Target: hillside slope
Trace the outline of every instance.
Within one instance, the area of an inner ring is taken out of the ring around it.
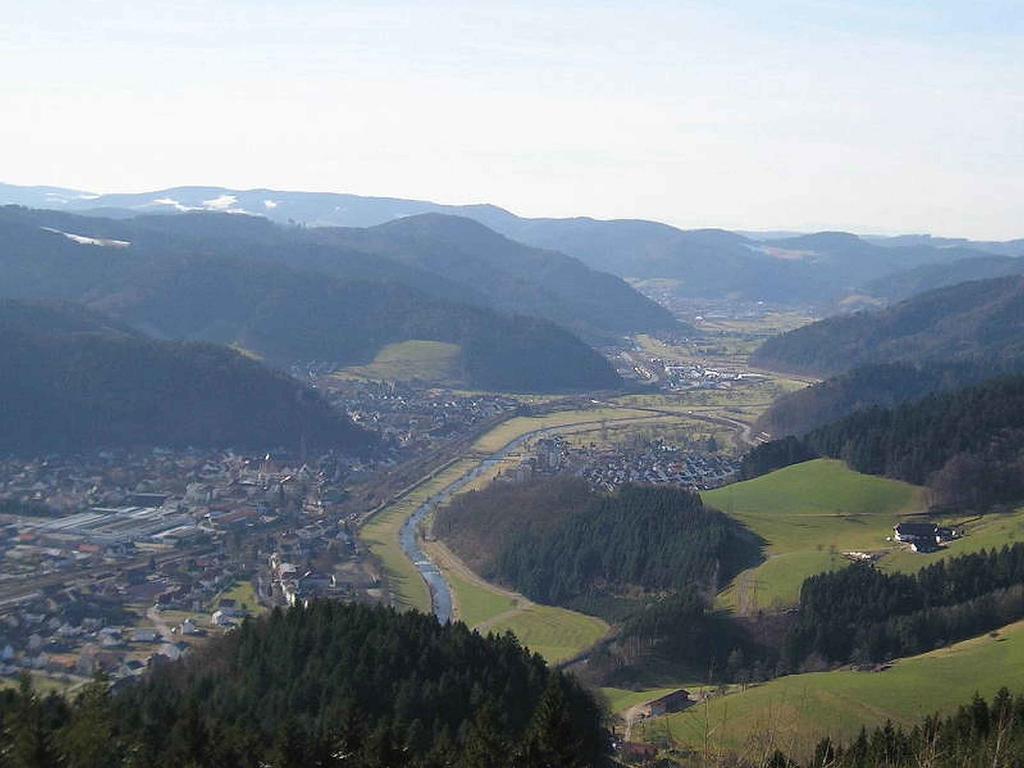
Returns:
[[[921,398],[930,393],[955,389],[976,384],[993,377],[1021,372],[1024,368],[1024,359],[1006,355],[973,357],[963,361],[915,363],[899,362],[864,365],[800,390],[782,395],[758,418],[756,429],[778,438],[788,435],[801,435],[863,409],[875,406],[888,408]]]
[[[339,279],[397,282],[432,296],[508,313],[542,317],[595,336],[679,328],[671,314],[615,276],[590,269],[571,257],[518,244],[470,219],[432,214],[414,216],[369,229],[312,228],[275,224],[262,217],[200,210],[173,215],[141,215],[126,219],[85,217],[45,210],[7,210],[7,219],[17,215],[21,221],[90,237],[131,243],[136,248],[191,255],[198,253],[241,260],[278,263],[298,269],[322,272]]]
[[[842,459],[859,471],[929,485],[932,504],[962,511],[982,511],[999,502],[1017,503],[1024,495],[1024,479],[1020,447],[1024,429],[1024,375],[996,378],[975,386],[935,393],[888,409],[871,407],[814,430],[801,438],[790,437],[757,446],[743,458],[743,474],[749,478],[815,455]]]
[[[887,275],[867,283],[862,289],[864,293],[887,302],[900,301],[925,292],[970,281],[985,280],[1024,273],[1024,257],[994,256],[961,259],[947,263],[921,265],[915,268]],[[1019,252],[1024,255],[1024,245]]]
[[[618,277],[589,268],[576,259],[557,252],[528,247],[507,238],[470,219],[436,214],[421,214],[366,229],[325,229],[313,231],[314,236],[364,252],[378,254],[444,277],[484,296],[490,305],[506,311],[537,315],[582,332],[605,332],[626,333],[648,330],[682,329],[669,312],[640,294]]]
[[[0,452],[33,453],[103,447],[172,446],[311,449],[335,449],[363,454],[376,443],[372,436],[332,409],[318,394],[281,373],[275,372],[229,349],[206,344],[159,342],[120,328],[101,317],[75,306],[26,304],[0,300]]]
[[[753,365],[797,373],[828,376],[866,364],[899,361],[914,362],[963,359],[975,356],[993,355],[1020,357],[1024,352],[1024,277],[1013,276],[990,280],[964,283],[921,294],[884,310],[828,318],[768,340],[752,356]]]
[[[294,269],[278,260],[257,258],[260,249],[240,238],[225,235],[222,223],[216,221],[214,234],[203,232],[210,219],[202,216],[174,225],[191,233],[191,240],[182,240],[177,233],[138,222],[132,224],[9,208],[0,210],[0,233],[8,244],[0,253],[0,264],[6,279],[0,287],[0,297],[80,300],[156,337],[238,344],[278,365],[318,361],[342,365],[368,363],[383,346],[410,339],[432,340],[459,344],[466,383],[481,388],[532,391],[614,388],[621,383],[606,360],[566,330],[542,319],[504,315],[490,310],[424,294],[392,279],[364,279],[358,272],[343,280],[312,268]],[[237,225],[250,235],[251,221]],[[86,236],[109,244],[81,242]]]

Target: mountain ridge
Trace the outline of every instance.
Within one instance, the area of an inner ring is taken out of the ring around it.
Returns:
[[[390,197],[371,197],[348,194],[267,190],[233,190],[221,187],[176,187],[152,192],[94,196],[68,189],[62,196],[58,188],[26,188],[0,184],[0,200],[83,211],[120,205],[127,212],[204,208],[208,210],[241,211],[269,216],[277,221],[332,226],[371,226],[415,214],[442,213],[474,219],[507,237],[533,247],[556,250],[582,260],[587,266],[626,278],[668,278],[677,281],[679,296],[698,298],[734,298],[829,305],[872,280],[913,267],[987,255],[1024,253],[1024,240],[995,243],[900,235],[887,242],[876,236],[847,235],[846,245],[856,245],[856,253],[821,252],[818,259],[807,259],[792,250],[794,238],[753,238],[723,230],[682,230],[667,224],[639,219],[600,220],[587,217],[563,218],[523,218],[492,204],[452,205]]]

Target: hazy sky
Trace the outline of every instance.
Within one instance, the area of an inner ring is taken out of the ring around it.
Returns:
[[[62,185],[109,193],[190,184],[318,190],[423,198],[449,203],[492,202],[522,214],[654,218],[685,227],[848,229],[865,232],[926,232],[996,238],[1024,237],[1024,4],[1019,0],[845,2],[841,0],[664,2],[407,2],[330,0],[132,0],[0,0],[0,182]]]

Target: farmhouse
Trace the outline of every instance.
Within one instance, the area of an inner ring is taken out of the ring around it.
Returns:
[[[679,689],[654,700],[649,702],[640,707],[639,714],[643,717],[653,717],[683,710],[693,702],[688,691],[684,689]]]
[[[894,537],[896,541],[907,543],[917,552],[927,552],[936,551],[939,545],[956,538],[956,532],[949,528],[936,525],[932,523],[903,521],[894,526]]]

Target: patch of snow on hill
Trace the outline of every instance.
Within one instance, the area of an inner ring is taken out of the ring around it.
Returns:
[[[225,211],[229,211],[236,207],[238,201],[236,195],[223,194],[215,198],[202,201],[203,207],[209,210]]]
[[[126,241],[111,239],[102,239],[89,237],[65,232],[54,228],[46,227],[42,227],[44,230],[62,235],[67,238],[79,244],[106,247],[125,248],[131,245],[130,241]]]

